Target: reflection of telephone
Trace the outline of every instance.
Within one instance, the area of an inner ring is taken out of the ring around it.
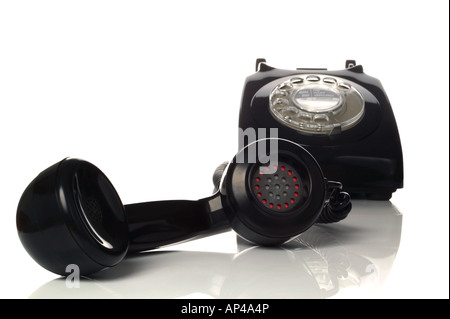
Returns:
[[[316,225],[296,238],[280,247],[272,248],[254,246],[237,236],[237,250],[234,245],[227,246],[226,252],[206,252],[196,251],[198,247],[194,242],[190,249],[173,246],[161,251],[153,251],[140,254],[138,258],[129,257],[118,265],[90,276],[82,278],[78,289],[67,289],[67,279],[61,278],[50,281],[35,291],[30,298],[120,298],[223,298],[227,299],[246,298],[254,299],[265,298],[328,298],[334,296],[340,298],[370,296],[381,288],[391,271],[400,243],[402,226],[402,216],[389,201],[380,202],[357,200],[351,215],[344,221],[331,227],[324,225]]]
[[[396,123],[389,101],[379,80],[365,74],[361,65],[356,65],[355,61],[347,61],[345,70],[329,71],[325,69],[310,69],[282,70],[267,66],[265,59],[257,59],[256,73],[248,77],[245,82],[239,119],[239,127],[244,131],[249,128],[278,128],[278,138],[284,138],[300,144],[313,154],[328,178],[341,181],[346,191],[356,198],[387,200],[399,188],[403,188],[403,162],[401,145]]]

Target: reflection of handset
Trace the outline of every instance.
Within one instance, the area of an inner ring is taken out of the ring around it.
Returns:
[[[370,199],[389,199],[396,190],[403,187],[403,163],[400,139],[392,108],[380,82],[376,79],[365,74],[361,65],[356,65],[355,61],[347,61],[345,70],[329,71],[325,69],[308,69],[286,70],[277,69],[267,65],[264,59],[257,59],[257,72],[247,78],[244,88],[239,119],[239,127],[244,131],[249,128],[258,129],[278,128],[278,137],[291,140],[304,146],[317,160],[328,178],[342,182],[345,190],[355,197],[366,197]]]
[[[335,289],[322,289],[321,278],[312,272],[308,262],[314,260],[326,267],[327,261],[313,250],[297,252],[281,248],[267,248],[253,246],[237,254],[215,253],[189,251],[181,252],[177,251],[151,252],[140,258],[127,259],[117,267],[102,271],[88,279],[82,278],[79,289],[67,289],[66,280],[62,278],[51,281],[34,292],[31,298],[71,298],[82,297],[87,295],[96,298],[131,298],[135,297],[156,298],[180,298],[195,295],[218,298],[325,298],[337,293],[339,286],[335,285]],[[122,279],[120,275],[124,273],[129,273],[131,269],[138,275],[128,276]],[[150,270],[146,266],[149,262],[162,266]]]
[[[400,240],[402,221],[401,215],[387,202],[355,201],[353,214],[342,223],[332,226],[314,226],[294,240],[276,248],[255,247],[238,237],[238,253],[220,253],[188,251],[154,251],[145,253],[138,258],[130,257],[117,266],[100,272],[88,279],[82,279],[78,289],[67,289],[65,278],[51,281],[36,290],[30,298],[74,298],[78,297],[119,298],[174,298],[185,297],[246,298],[325,298],[335,295],[339,296],[339,291],[348,287],[357,288],[356,292],[360,297],[365,292],[373,291],[380,287],[390,270],[396,254]]]

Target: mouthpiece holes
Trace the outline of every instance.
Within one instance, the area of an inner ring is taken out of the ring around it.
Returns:
[[[284,213],[290,211],[299,204],[301,204],[308,195],[307,183],[303,183],[303,178],[297,169],[291,164],[283,162],[279,162],[278,165],[272,167],[272,169],[263,165],[256,167],[251,175],[250,186],[252,190],[253,196],[259,204],[273,212],[280,213]],[[268,171],[275,172],[271,174],[265,173]]]

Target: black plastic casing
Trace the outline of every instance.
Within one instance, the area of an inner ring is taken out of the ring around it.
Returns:
[[[250,128],[266,128],[266,136],[269,136],[269,128],[278,128],[278,137],[290,140],[301,145],[311,153],[321,166],[323,173],[328,179],[342,182],[345,191],[350,193],[353,198],[363,198],[381,200],[388,200],[397,189],[403,187],[403,160],[401,144],[396,122],[390,103],[380,81],[364,73],[361,65],[352,66],[340,71],[329,71],[325,69],[307,69],[289,70],[277,69],[269,66],[263,61],[257,65],[258,72],[246,78],[243,92],[239,117],[239,128],[243,130]],[[303,74],[312,74],[336,76],[353,82],[365,100],[365,114],[358,124],[347,130],[329,135],[307,134],[285,126],[276,120],[269,111],[269,96],[275,86],[281,82],[280,78]]]

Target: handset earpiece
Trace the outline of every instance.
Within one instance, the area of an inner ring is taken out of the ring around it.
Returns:
[[[21,197],[17,209],[16,222],[19,237],[24,247],[34,260],[44,268],[59,275],[68,275],[67,267],[73,264],[78,267],[80,275],[88,275],[118,264],[128,254],[149,250],[165,245],[229,230],[229,224],[222,213],[215,214],[214,210],[221,212],[217,194],[208,198],[196,201],[182,200],[141,203],[124,206],[112,184],[103,172],[91,163],[78,159],[64,159],[43,171],[28,185]]]
[[[67,266],[74,264],[78,267],[80,275],[88,275],[118,264],[127,254],[148,250],[172,243],[225,231],[230,229],[228,221],[221,214],[215,215],[212,211],[217,205],[217,195],[197,201],[164,201],[143,203],[124,206],[121,200],[109,179],[95,166],[89,162],[77,159],[65,159],[40,173],[29,185],[22,195],[17,208],[16,222],[19,237],[24,247],[34,260],[49,271],[62,275],[68,275]]]
[[[286,140],[277,139],[278,147],[266,153],[274,139],[263,139],[250,144],[237,154],[228,165],[222,164],[215,177],[217,191],[211,196],[195,201],[183,200],[151,202],[123,205],[113,186],[104,174],[95,166],[85,161],[74,159],[66,159],[42,172],[26,189],[19,203],[17,213],[17,226],[20,238],[25,248],[40,265],[57,274],[66,275],[66,265],[77,264],[81,275],[88,275],[117,264],[128,254],[140,252],[183,241],[212,235],[233,229],[244,239],[258,245],[279,245],[300,234],[316,222],[321,222],[320,218],[324,211],[329,215],[338,214],[339,218],[326,218],[326,222],[345,218],[351,208],[349,195],[337,191],[339,183],[331,184],[325,179],[319,166],[313,157],[299,145]],[[216,183],[221,174],[220,183]]]
[[[61,275],[67,275],[66,267],[71,264],[76,264],[79,268],[82,275],[96,272],[106,267],[112,267],[121,261],[128,251],[128,227],[123,205],[113,186],[105,175],[96,167],[90,163],[79,159],[65,159],[45,170],[31,182],[22,195],[18,205],[16,218],[18,234],[22,244],[35,261],[48,270]]]

